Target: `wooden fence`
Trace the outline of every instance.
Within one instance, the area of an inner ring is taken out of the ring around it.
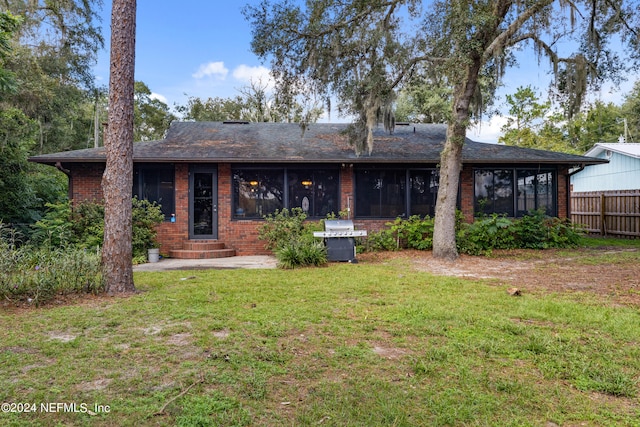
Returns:
[[[607,236],[633,238],[640,238],[640,190],[622,190],[618,191],[590,192],[571,193],[571,221],[576,224],[582,224],[587,232]]]

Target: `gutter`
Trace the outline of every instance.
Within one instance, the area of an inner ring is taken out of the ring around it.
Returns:
[[[578,169],[575,170],[570,172],[569,173],[567,176],[570,177],[577,173],[578,173],[585,169],[585,165],[584,163],[579,165]]]

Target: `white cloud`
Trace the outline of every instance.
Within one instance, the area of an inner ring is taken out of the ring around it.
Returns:
[[[163,103],[166,104],[168,104],[168,100],[165,96],[155,93],[152,92],[150,96],[151,99],[158,100]]]
[[[248,83],[252,81],[257,82],[261,82],[271,88],[274,86],[273,80],[270,74],[270,70],[263,66],[249,66],[242,64],[235,68],[232,74],[235,79]]]
[[[501,127],[505,125],[507,121],[507,117],[497,115],[493,115],[488,121],[482,121],[480,124],[470,127],[467,136],[472,140],[480,142],[484,142],[497,143],[499,138],[502,134]]]
[[[221,80],[225,79],[229,71],[224,65],[224,62],[220,61],[215,62],[211,62],[204,64],[200,65],[199,69],[191,76],[197,79],[201,79],[207,77],[213,77]]]

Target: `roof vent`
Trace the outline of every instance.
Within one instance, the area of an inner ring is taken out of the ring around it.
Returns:
[[[249,124],[249,121],[223,121],[223,124]]]

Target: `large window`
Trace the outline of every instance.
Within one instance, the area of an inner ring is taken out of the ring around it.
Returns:
[[[392,169],[370,168],[358,168],[355,174],[356,193],[355,216],[363,218],[369,217],[374,218],[386,218],[407,217],[411,215],[430,216],[434,214],[438,188],[438,175],[436,169]]]
[[[261,218],[266,215],[282,209],[284,205],[284,171],[280,169],[269,170],[267,169],[236,169],[233,174],[234,180],[234,198],[233,202],[234,216],[238,218]]]
[[[511,169],[498,169],[494,170],[475,170],[475,212],[488,214],[491,213],[498,213],[513,217],[514,213],[513,190],[514,179],[513,177],[514,171]]]
[[[159,164],[155,165],[134,165],[133,195],[140,199],[158,203],[161,207],[162,212],[165,216],[165,220],[169,220],[172,214],[175,213],[175,169],[173,164]]]
[[[309,217],[324,217],[331,212],[338,213],[339,199],[339,191],[337,171],[318,170],[310,169],[290,169],[287,171],[288,193],[288,205],[289,209],[296,208],[301,208]]]
[[[477,169],[474,174],[475,200],[475,212],[487,214],[497,213],[513,217],[521,217],[533,210],[544,209],[549,216],[557,216],[555,200],[555,188],[554,184],[555,172],[551,170],[505,169]]]
[[[233,168],[233,215],[235,219],[252,218],[257,219],[273,213],[277,210],[297,208],[301,208],[310,217],[323,217],[332,212],[337,214],[340,208],[339,203],[339,168],[314,167],[298,168],[258,168],[254,166],[246,166]]]
[[[519,170],[517,177],[517,215],[521,216],[532,210],[544,209],[547,215],[553,216],[557,215],[555,203],[554,180],[554,173],[550,171]]]
[[[439,184],[439,176],[437,170],[412,170],[410,173],[410,214],[424,216],[428,215],[432,217],[435,215],[435,209]]]
[[[369,170],[365,169],[356,171],[356,210],[355,215],[359,217],[391,217],[406,216],[406,192],[407,182],[405,170]]]

